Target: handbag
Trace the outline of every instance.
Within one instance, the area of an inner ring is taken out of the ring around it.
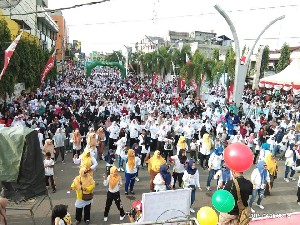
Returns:
[[[83,192],[81,179],[80,177],[80,182],[82,194],[82,200],[87,201],[89,201],[93,199],[93,193],[85,194]]]
[[[240,188],[238,183],[236,179],[233,180],[236,188],[238,200],[237,203],[239,211],[238,220],[238,224],[241,225],[249,225],[249,224],[251,220],[251,212],[249,207],[245,207],[242,201],[240,192]]]

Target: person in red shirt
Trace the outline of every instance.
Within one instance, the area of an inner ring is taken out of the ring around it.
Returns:
[[[240,128],[240,133],[243,138],[245,138],[246,134],[247,134],[247,130],[245,124],[243,123],[241,123]]]

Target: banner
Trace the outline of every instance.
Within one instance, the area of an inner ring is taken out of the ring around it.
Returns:
[[[154,73],[152,77],[152,86],[155,86],[158,80],[158,74],[156,73]]]
[[[44,81],[46,77],[49,72],[54,66],[54,61],[56,52],[56,48],[53,53],[49,59],[46,65],[45,66],[43,71],[41,75],[41,83],[44,83]]]
[[[179,90],[182,91],[184,89],[186,82],[184,78],[179,78]]]
[[[17,37],[5,51],[4,62],[4,66],[2,71],[0,75],[0,79],[1,81],[2,77],[4,74],[6,70],[9,63],[10,59],[12,56],[19,41],[20,40],[23,33],[23,30]]]

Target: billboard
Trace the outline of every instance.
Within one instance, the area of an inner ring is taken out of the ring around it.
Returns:
[[[73,45],[74,53],[81,53],[81,41],[75,40],[73,40]]]

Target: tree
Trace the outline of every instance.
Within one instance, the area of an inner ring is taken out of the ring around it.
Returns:
[[[245,52],[246,54],[247,46],[245,44],[244,47],[243,47],[241,56],[244,56]],[[248,48],[248,50],[249,50],[249,49]]]
[[[234,80],[235,72],[235,53],[233,49],[231,48],[229,48],[226,53],[224,65],[224,72],[228,74],[228,78],[230,78],[230,80]]]
[[[212,59],[212,60],[217,61],[219,61],[220,51],[218,48],[216,48],[213,50]]]
[[[263,50],[261,62],[260,73],[260,78],[263,78],[264,74],[264,73],[268,68],[269,61],[270,55],[270,50],[268,45],[266,46],[265,46]]]
[[[289,45],[286,43],[285,42],[280,51],[280,57],[277,65],[276,66],[276,73],[278,73],[285,69],[289,64],[290,62],[290,52]]]

